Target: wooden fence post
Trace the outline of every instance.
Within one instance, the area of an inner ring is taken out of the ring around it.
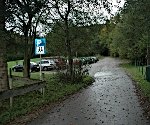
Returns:
[[[9,89],[12,89],[13,87],[13,81],[11,67],[9,70],[10,75],[9,82]],[[13,97],[10,97],[10,106],[12,109],[13,103]]]
[[[9,68],[9,73],[11,79],[12,77],[12,70],[13,69]]]

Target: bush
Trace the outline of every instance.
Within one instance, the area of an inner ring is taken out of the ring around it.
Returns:
[[[89,76],[84,76],[83,79],[83,81],[82,81],[85,86],[92,84],[95,80],[93,80],[95,79]]]
[[[82,82],[84,77],[89,75],[88,70],[89,67],[84,65],[85,66],[75,65],[74,65],[73,69],[73,73],[71,77],[69,70],[70,69],[67,69],[64,71],[65,70],[61,71],[59,69],[56,75],[58,80],[58,82],[65,83],[66,83],[66,81],[69,83],[74,83],[72,84],[77,83],[78,83]]]

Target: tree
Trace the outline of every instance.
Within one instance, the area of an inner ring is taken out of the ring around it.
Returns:
[[[102,16],[103,15],[101,9],[103,7],[109,11],[109,2],[106,0],[100,0],[102,1],[94,0],[77,0],[79,1],[71,0],[51,0],[50,3],[52,7],[52,9],[50,17],[54,21],[58,22],[58,24],[61,20],[61,22],[60,26],[63,30],[65,38],[64,36],[65,45],[67,50],[67,55],[69,63],[69,71],[72,81],[73,79],[73,61],[72,44],[73,44],[70,38],[70,27],[72,23],[77,26],[81,26],[90,25],[91,23],[95,23],[102,20],[103,19]]]
[[[72,24],[72,26],[70,26],[70,39],[72,43],[71,47],[72,49],[72,57],[79,56],[91,55],[91,53],[95,54],[99,54],[99,46],[97,42],[99,42],[99,38],[98,37],[101,26],[102,27],[101,23],[100,25],[82,26],[79,27]],[[48,33],[46,37],[47,41],[47,49],[49,54],[50,52],[50,55],[55,55],[66,56],[67,54],[66,46],[64,40],[65,40],[65,36],[62,28],[56,23],[52,28],[50,33]]]
[[[37,31],[36,29],[41,19],[43,13],[45,12],[46,0],[25,0],[13,0],[11,1],[12,2],[8,1],[7,6],[7,11],[12,14],[7,18],[8,28],[14,31],[14,32],[18,32],[24,36],[24,41],[22,49],[24,50],[24,71],[23,76],[29,78],[30,76],[29,70],[30,68],[30,59],[32,55],[34,47],[33,41],[36,36]]]
[[[5,13],[6,15],[5,11],[6,12],[5,8],[6,10],[5,5],[5,0],[0,0],[0,35],[1,39],[0,52],[0,91],[3,91],[8,89],[8,75],[7,68],[6,53],[6,49],[7,41],[6,37],[7,38],[5,30]]]
[[[149,38],[150,26],[149,19],[150,21],[149,11],[150,1],[148,0],[142,0],[144,1],[136,0],[137,1],[131,0],[127,0],[123,10],[122,11],[119,15],[121,16],[116,17],[113,19],[115,26],[111,32],[109,33],[108,37],[110,40],[109,44],[111,53],[113,55],[118,55],[123,58],[127,58],[133,60],[141,58],[145,58],[146,54],[147,46],[149,43]]]

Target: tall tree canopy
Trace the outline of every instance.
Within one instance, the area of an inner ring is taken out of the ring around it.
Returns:
[[[103,26],[103,24],[94,24],[96,25],[86,26],[81,26],[79,27],[74,25],[70,26],[69,33],[70,31],[70,36],[69,38],[71,41],[72,55],[73,57],[78,56],[86,56],[90,55],[101,54],[101,51],[99,41],[100,41],[99,34],[100,30]],[[65,36],[62,28],[56,23],[52,28],[51,32],[47,34],[47,38],[46,36],[47,42],[47,51],[50,55],[65,56],[67,55],[67,51],[66,46],[64,40],[65,42]]]
[[[148,0],[127,0],[125,4],[124,8],[120,14],[118,15],[120,16],[115,16],[110,22],[111,25],[113,23],[115,26],[111,32],[109,32],[108,38],[109,42],[109,46],[111,54],[115,56],[118,55],[123,58],[128,58],[132,60],[140,58],[145,58],[146,54],[146,48],[149,44],[150,23],[150,10],[149,5],[150,7],[150,1]]]

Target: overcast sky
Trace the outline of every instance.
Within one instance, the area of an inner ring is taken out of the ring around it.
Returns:
[[[113,8],[113,13],[116,13],[118,10],[118,6],[117,8],[119,2],[119,7],[123,7],[125,2],[125,0],[112,0],[113,2],[114,7]]]
[[[126,0],[109,0],[113,5],[112,9],[111,14],[115,15],[115,12],[116,14],[119,10],[119,8],[123,8],[125,1]],[[108,16],[109,19],[110,17],[110,16],[106,10],[104,13],[104,14]]]

